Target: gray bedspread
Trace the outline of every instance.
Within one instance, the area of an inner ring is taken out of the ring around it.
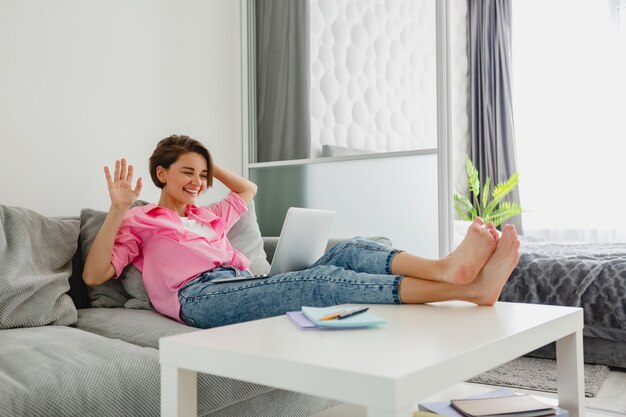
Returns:
[[[507,301],[582,307],[584,311],[584,335],[616,341],[626,341],[626,244],[574,244],[539,242],[522,242],[520,260],[503,290],[500,300]]]

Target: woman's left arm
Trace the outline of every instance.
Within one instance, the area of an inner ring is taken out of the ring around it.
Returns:
[[[246,203],[246,204],[250,202],[256,194],[257,190],[257,185],[254,183],[231,171],[216,164],[213,165],[213,177],[218,180],[231,190],[239,195]]]

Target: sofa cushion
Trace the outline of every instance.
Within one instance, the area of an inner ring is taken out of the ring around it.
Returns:
[[[159,386],[156,382],[159,378],[158,351],[145,349],[117,340],[108,339],[69,327],[47,326],[34,329],[15,329],[2,331],[0,339],[0,349],[3,353],[0,357],[0,416],[74,416],[157,415],[147,411],[158,407]],[[147,398],[153,399],[157,404],[146,402]]]
[[[0,416],[59,417],[71,416],[100,417],[133,416],[137,417],[160,416],[160,373],[157,350],[138,346],[118,340],[107,338],[71,327],[47,326],[38,328],[2,330],[0,343]],[[306,411],[318,412],[337,403],[329,400],[278,390],[265,386],[207,374],[198,374],[198,415],[219,417],[247,415],[266,416],[285,415],[281,411],[289,410],[289,415],[300,416]]]
[[[341,404],[339,401],[279,389],[275,389],[263,394],[241,401],[234,403],[227,407],[218,410],[210,414],[211,417],[239,417],[243,416],[266,417],[274,417],[278,416],[287,417],[304,417],[317,415],[323,411]],[[334,413],[327,415],[338,415]]]
[[[71,272],[71,261],[77,246],[79,227],[79,221],[50,218],[24,208],[0,205],[0,329],[40,326],[51,324],[60,325],[69,325],[75,323],[77,318],[76,309],[71,299],[67,294]]]
[[[142,274],[134,265],[130,264],[124,270],[120,278],[107,281],[102,285],[93,287],[89,290],[93,307],[124,307],[132,309],[152,309],[149,299],[142,280]],[[263,246],[263,241],[257,221],[253,200],[248,205],[248,211],[244,213],[227,234],[232,246],[244,254],[251,262],[250,269],[253,274],[264,274],[268,272],[270,267]],[[105,212],[84,208],[81,212],[81,244],[83,252],[83,259],[85,259],[90,247],[106,216]]]
[[[340,403],[333,400],[281,390],[272,390],[264,386],[245,383],[209,375],[199,374],[199,404],[204,404],[203,410],[211,410],[211,417],[235,417],[247,415],[262,416],[292,415],[297,416],[310,416]],[[158,349],[159,338],[198,330],[161,315],[154,311],[119,308],[90,308],[78,310],[78,320],[76,325],[79,329],[112,339],[117,339],[149,349]],[[213,387],[210,395],[202,385]],[[198,415],[206,415],[200,411]],[[235,392],[229,392],[235,387]],[[285,410],[292,410],[289,414]],[[230,404],[224,407],[225,402]],[[244,393],[244,397],[239,396]]]
[[[78,310],[77,328],[109,338],[119,339],[143,347],[158,348],[159,338],[198,330],[162,315],[153,310],[139,310],[123,308],[89,308]]]

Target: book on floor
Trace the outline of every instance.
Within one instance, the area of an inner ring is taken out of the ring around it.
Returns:
[[[501,388],[485,393],[449,401],[424,403],[418,405],[420,411],[424,411],[431,412],[449,417],[535,417],[544,416],[569,417],[568,411],[561,408],[544,403],[529,395],[517,393],[505,388]]]
[[[552,415],[556,414],[555,409],[548,404],[542,402],[527,394],[514,395],[499,397],[491,397],[475,399],[464,398],[451,400],[452,406],[464,415],[468,417],[486,417],[490,416],[507,417],[535,417]]]

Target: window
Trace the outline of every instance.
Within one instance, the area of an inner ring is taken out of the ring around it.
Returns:
[[[526,0],[513,2],[513,77],[512,82],[518,168],[521,174],[520,193],[523,207],[530,211],[524,215],[524,233],[553,240],[626,241],[626,221],[626,173],[624,169],[626,130],[623,120],[626,93],[624,75],[626,13],[624,0]]]

